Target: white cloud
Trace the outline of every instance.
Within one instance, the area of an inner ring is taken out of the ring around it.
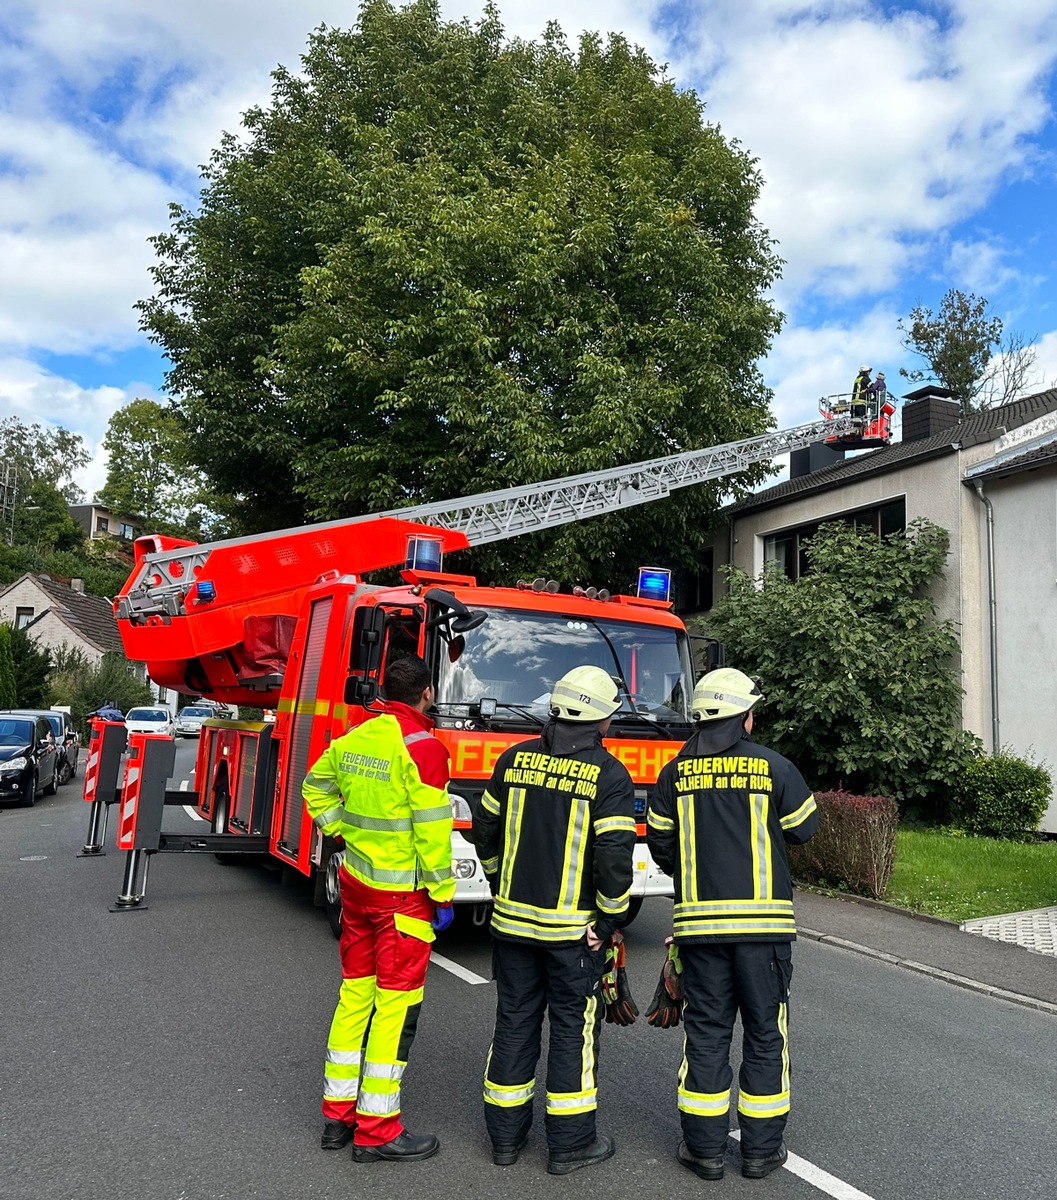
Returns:
[[[850,392],[859,367],[869,363],[875,374],[884,370],[890,390],[898,393],[901,385],[898,369],[905,356],[899,342],[896,313],[883,306],[878,306],[849,323],[828,323],[818,327],[791,325],[784,331],[763,365],[764,373],[775,393],[773,408],[778,428],[785,428],[815,419],[819,414],[818,400],[825,396]]]
[[[105,483],[107,462],[102,443],[110,417],[117,409],[136,397],[162,399],[150,385],[132,380],[125,386],[81,387],[72,381],[47,371],[31,360],[13,356],[0,356],[0,419],[15,415],[28,424],[37,422],[47,427],[60,427],[81,435],[93,460],[75,475],[75,481],[89,496]]]
[[[734,8],[724,3],[698,4],[698,45],[679,62],[681,77],[700,80],[709,115],[757,156],[767,185],[758,212],[777,239],[787,264],[779,295],[789,304],[806,288],[819,287],[835,295],[876,294],[892,286],[921,252],[923,240],[978,209],[1008,173],[1029,170],[1032,152],[1025,139],[1039,130],[1050,115],[1042,84],[1057,55],[1057,30],[1053,3],[1029,2],[1017,19],[1009,19],[1010,8],[973,0],[952,4],[952,25],[905,9],[885,17],[865,3],[774,2]],[[719,42],[707,31],[720,28]]]

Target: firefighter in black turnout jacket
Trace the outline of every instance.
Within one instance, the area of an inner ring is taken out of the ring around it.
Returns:
[[[633,876],[632,859],[636,838],[633,783],[627,770],[604,747],[601,740],[620,701],[617,683],[600,668],[582,665],[556,682],[551,697],[551,718],[538,739],[517,743],[502,755],[473,817],[473,839],[494,895],[493,970],[497,985],[496,1025],[485,1068],[485,1118],[496,1165],[514,1164],[527,1138],[532,1119],[533,1091],[545,1009],[550,1014],[545,1123],[549,1173],[564,1174],[609,1158],[616,1148],[611,1138],[596,1134],[597,1064],[600,1026],[604,1009],[598,990],[605,965],[605,944],[626,914]]]
[[[749,739],[760,688],[740,671],[723,667],[702,677],[694,691],[691,714],[700,727],[661,772],[647,812],[647,843],[657,865],[675,878],[673,933],[681,966],[685,1047],[676,1093],[683,1137],[677,1159],[704,1179],[721,1179],[728,1131],[732,1076],[729,1054],[735,1017],[740,1011],[743,1027],[743,1053],[737,1100],[744,1177],[762,1178],[786,1162],[783,1134],[790,1106],[788,1007],[792,943],[795,937],[791,882],[784,842],[805,843],[815,832],[819,821],[814,799],[797,768],[783,756]]]

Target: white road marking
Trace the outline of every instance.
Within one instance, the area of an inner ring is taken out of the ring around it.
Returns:
[[[490,980],[483,978],[457,963],[433,951],[431,955],[431,961],[459,978],[472,985],[487,984]]]
[[[189,805],[184,805],[183,809],[192,819],[204,822],[205,820],[196,810]]]
[[[873,1200],[870,1196],[811,1163],[790,1152],[784,1168],[826,1194],[836,1200]],[[740,1141],[740,1130],[730,1130],[730,1137]]]

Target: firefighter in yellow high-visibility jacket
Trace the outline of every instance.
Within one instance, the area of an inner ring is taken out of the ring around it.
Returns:
[[[449,778],[447,749],[431,734],[432,723],[425,714],[435,698],[429,669],[419,657],[408,657],[391,663],[383,681],[384,711],[332,742],[304,779],[303,796],[316,825],[327,834],[344,838],[345,848],[339,876],[342,907],[341,960],[343,981],[328,1040],[324,1079],[322,1147],[337,1150],[355,1138],[352,1154],[357,1163],[384,1160],[413,1161],[428,1158],[440,1148],[436,1135],[412,1135],[401,1121],[400,1084],[415,1033],[434,931],[450,925],[455,884],[451,864],[452,813],[446,790]]]

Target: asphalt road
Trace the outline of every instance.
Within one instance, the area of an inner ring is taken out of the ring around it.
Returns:
[[[443,1143],[439,1156],[423,1164],[354,1165],[347,1153],[319,1150],[321,1057],[339,981],[336,944],[307,887],[259,866],[221,866],[210,856],[154,856],[145,911],[108,912],[120,888],[123,863],[110,829],[104,858],[76,858],[87,829],[87,808],[73,783],[31,809],[0,808],[0,1196],[5,1200],[268,1200],[362,1196],[398,1200],[501,1196],[508,1200],[599,1192],[612,1200],[696,1193],[852,1200],[1047,1198],[1057,1195],[1057,1146],[1053,1135],[1057,1072],[1055,1019],[812,941],[796,945],[792,1029],[794,1108],[787,1135],[795,1166],[760,1182],[741,1179],[733,1140],[725,1181],[704,1184],[673,1161],[678,1135],[674,1093],[682,1036],[637,1025],[603,1030],[599,1127],[618,1139],[613,1161],[564,1179],[546,1175],[541,1124],[516,1167],[492,1167],[481,1118],[481,1077],[494,1009],[487,932],[461,919],[438,944],[404,1093],[404,1115],[412,1131],[437,1131]],[[670,915],[667,901],[649,901],[628,933],[631,982],[643,1010],[652,993]],[[165,819],[186,829],[189,818],[176,808]],[[181,771],[194,753],[189,742],[177,752]]]

